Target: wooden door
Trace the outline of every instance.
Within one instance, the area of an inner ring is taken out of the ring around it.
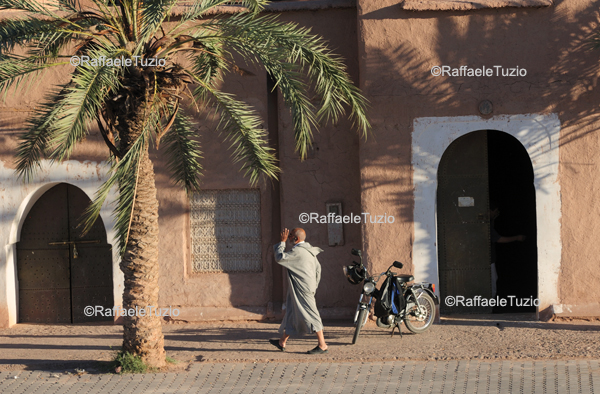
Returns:
[[[77,187],[63,183],[48,190],[34,205],[27,216],[22,228],[20,241],[17,245],[17,273],[19,289],[19,322],[48,323],[73,323],[114,320],[109,316],[85,316],[84,309],[87,305],[109,308],[114,307],[112,280],[112,258],[111,247],[106,241],[106,235],[102,221],[98,219],[90,232],[83,236],[78,226],[80,218],[90,201],[86,194]]]
[[[438,171],[437,215],[438,229],[438,250],[441,304],[441,313],[491,313],[491,307],[457,305],[450,307],[445,302],[446,296],[461,297],[465,299],[473,299],[477,296],[487,299],[491,298],[491,254],[489,219],[487,131],[477,131],[459,138],[448,147],[441,160]]]

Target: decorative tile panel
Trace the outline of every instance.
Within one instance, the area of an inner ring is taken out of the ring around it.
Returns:
[[[243,189],[241,190],[209,190],[193,193],[190,203],[191,209],[191,228],[193,272],[262,272],[260,210],[260,191],[256,189]]]

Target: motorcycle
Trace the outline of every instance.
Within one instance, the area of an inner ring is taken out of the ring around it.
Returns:
[[[387,270],[376,278],[369,275],[363,263],[362,252],[353,248],[351,254],[360,257],[360,264],[354,261],[352,265],[343,267],[345,275],[352,284],[358,284],[363,282],[363,288],[354,319],[355,329],[352,344],[356,343],[361,329],[367,321],[372,302],[375,298],[374,314],[377,318],[376,323],[379,328],[392,328],[392,337],[396,327],[402,337],[400,325],[403,321],[408,330],[416,334],[422,333],[429,329],[433,322],[439,302],[438,298],[435,294],[435,285],[427,282],[408,284],[414,281],[413,275],[399,274],[389,271],[394,267],[400,269],[404,266],[401,262],[395,261]],[[376,283],[384,276],[386,277],[380,289],[376,289]]]

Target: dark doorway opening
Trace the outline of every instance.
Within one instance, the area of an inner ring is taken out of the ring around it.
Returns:
[[[441,304],[441,313],[479,313],[530,312],[535,311],[534,301],[537,295],[537,261],[535,191],[533,180],[533,167],[526,150],[518,140],[508,134],[498,131],[481,130],[467,134],[455,140],[446,150],[441,158],[438,170],[437,211],[438,252]],[[472,300],[478,297],[488,299],[498,297],[507,301],[507,306],[499,307],[480,303],[448,305],[445,301],[447,296]],[[494,221],[490,209],[490,202],[499,207],[500,214]],[[513,239],[517,235],[525,235],[525,241]],[[522,299],[528,299],[530,306],[526,306]],[[499,235],[503,236],[502,242],[497,242]]]
[[[496,262],[496,270],[498,274],[497,289],[498,296],[502,298],[513,296],[519,299],[535,299],[538,293],[537,288],[537,277],[536,214],[534,176],[532,163],[527,152],[523,146],[517,139],[506,133],[500,131],[490,130],[488,134],[488,154],[489,192],[490,200],[499,206],[500,214],[494,221],[495,228],[498,234],[505,236],[525,235],[526,239],[522,242],[499,243],[495,244]],[[523,304],[494,308],[494,312],[535,312],[535,305],[527,306]]]
[[[111,245],[107,243],[106,233],[102,219],[98,218],[88,233],[84,235],[79,227],[80,218],[91,201],[82,190],[72,185],[62,183],[53,187],[41,196],[31,209],[22,226],[20,240],[17,244],[17,272],[19,291],[19,322],[40,323],[72,323],[112,321],[113,317],[91,312],[88,307],[92,307],[94,312],[108,308],[113,308],[112,261]]]

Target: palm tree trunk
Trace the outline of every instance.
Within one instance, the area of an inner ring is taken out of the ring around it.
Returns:
[[[146,145],[140,165],[130,230],[125,254],[121,260],[120,267],[124,274],[123,309],[131,309],[146,310],[146,316],[124,316],[124,331],[123,350],[140,356],[147,365],[154,367],[163,367],[166,362],[161,320],[154,309],[150,315],[148,307],[158,308],[158,296],[159,292],[158,281],[159,272],[158,257],[158,203],[156,193],[154,168],[148,154],[148,145]],[[118,128],[124,153],[142,132],[144,105],[139,99],[136,110],[130,112],[124,117],[120,117]]]

